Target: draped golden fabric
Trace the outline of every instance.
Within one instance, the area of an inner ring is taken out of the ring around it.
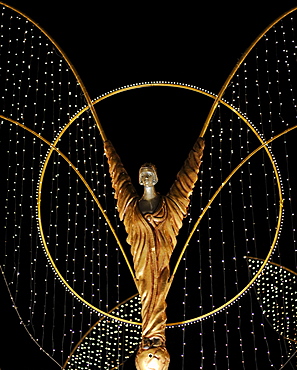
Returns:
[[[120,218],[124,223],[127,234],[127,241],[130,246],[133,258],[137,289],[141,297],[142,311],[142,338],[159,338],[161,345],[165,345],[166,307],[166,297],[167,291],[166,287],[169,277],[169,262],[172,252],[176,245],[176,237],[182,225],[182,220],[186,216],[192,190],[198,178],[198,174],[204,147],[204,141],[199,137],[179,173],[167,196],[162,196],[156,212],[143,215],[139,210],[138,203],[140,199],[119,157],[110,141],[105,141],[105,152],[107,157],[118,210]]]

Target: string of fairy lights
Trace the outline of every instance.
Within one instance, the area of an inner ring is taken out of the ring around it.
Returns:
[[[119,369],[138,346],[140,335],[140,314],[140,305],[137,297],[121,304],[127,297],[127,286],[135,288],[119,246],[115,241],[104,214],[108,215],[117,234],[124,238],[123,228],[118,219],[99,132],[87,108],[78,83],[62,57],[41,31],[22,16],[3,5],[1,28],[1,51],[4,63],[0,66],[3,104],[0,141],[5,155],[3,162],[5,179],[4,226],[2,238],[4,247],[1,253],[1,266],[11,298],[24,326],[32,338],[61,368],[72,369],[94,368]],[[214,199],[190,241],[168,297],[168,346],[178,345],[179,350],[172,354],[181,369],[187,369],[196,355],[199,368],[230,369],[269,368],[280,369],[296,351],[296,276],[296,224],[294,187],[297,181],[292,174],[291,149],[292,141],[290,133],[272,142],[267,151],[261,150],[244,163],[225,184],[225,178],[259,145],[291,126],[296,115],[295,80],[296,53],[294,33],[294,17],[290,16],[271,29],[238,70],[212,120],[205,136],[207,147],[197,189],[191,201],[190,214],[185,223],[186,234],[190,233],[199,215],[221,185],[225,185]],[[183,88],[214,99],[213,93],[189,85],[159,81],[152,83],[134,84],[107,93],[94,100],[95,104],[130,90],[153,85]],[[276,251],[271,258],[280,265],[269,263],[255,282],[255,291],[245,289],[261,267],[272,248],[279,219],[279,193],[284,195],[286,213],[275,243]],[[94,198],[78,176],[78,171],[97,196],[104,212],[99,210]],[[36,212],[37,200],[41,191],[40,210]],[[70,162],[65,161],[59,153],[64,153]],[[23,127],[33,130],[34,135]],[[50,147],[43,139],[50,141]]]
[[[294,77],[293,66],[296,53],[294,31],[294,17],[288,17],[272,29],[263,39],[263,46],[262,44],[253,50],[254,54],[250,55],[243,67],[245,74],[249,76],[245,85],[243,82],[237,83],[238,88],[245,88],[245,94],[244,101],[248,101],[250,106],[249,111],[242,103],[241,108],[255,123],[259,122],[259,128],[264,134],[264,127],[266,137],[272,137],[283,129],[292,125],[292,119],[296,114],[295,86],[292,80]],[[281,149],[284,154],[282,158],[278,155],[276,159],[280,166],[282,175],[285,180],[284,185],[284,193],[286,209],[285,218],[283,234],[285,238],[280,238],[277,251],[273,258],[280,263],[293,267],[296,271],[296,259],[295,236],[295,225],[296,223],[294,211],[294,195],[291,189],[296,180],[292,174],[292,167],[290,151],[289,147],[294,139],[294,134],[284,137]],[[284,364],[286,363],[285,358],[295,349],[294,348],[284,349],[282,353]],[[272,195],[275,199],[273,204],[277,204],[277,197],[272,193],[267,192],[267,197]],[[269,276],[273,276],[269,266],[265,270]],[[255,70],[254,85],[250,82]],[[273,143],[272,148],[272,152],[277,147],[277,143]],[[251,91],[253,86],[257,87],[257,93]],[[290,313],[294,316],[295,309],[291,307]],[[262,320],[266,321],[266,312],[264,311]],[[263,263],[258,261],[257,268]],[[269,209],[267,216],[272,213]],[[261,285],[262,278],[258,279]],[[251,60],[255,57],[255,63]],[[272,352],[268,351],[270,357]],[[270,230],[274,230],[271,225]],[[290,255],[289,259],[287,253]]]
[[[264,272],[258,280],[255,288],[257,293],[257,298],[261,303],[261,307],[265,315],[270,322],[274,330],[289,340],[292,344],[297,341],[296,332],[296,290],[296,273],[287,269],[284,267],[274,263],[269,263]],[[252,275],[257,268],[264,262],[260,259],[249,258],[248,261]]]
[[[98,368],[102,365],[107,368],[116,369],[134,352],[138,345],[141,332],[141,327],[132,328],[128,328],[124,325],[113,322],[107,321],[106,318],[102,318],[90,329],[77,345],[62,368],[73,369],[84,369],[90,364]],[[137,317],[139,321],[141,320],[140,313],[140,307],[139,297],[134,297],[120,305],[113,310],[113,314],[133,320]]]

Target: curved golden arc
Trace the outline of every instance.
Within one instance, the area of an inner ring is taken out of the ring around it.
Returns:
[[[204,94],[210,97],[214,98],[214,96],[208,92],[195,88],[191,86],[186,86],[182,84],[178,84],[162,82],[161,83],[155,82],[150,82],[152,83],[138,84],[131,86],[127,86],[110,92],[102,96],[95,100],[92,104],[94,105],[105,99],[114,95],[134,89],[139,88],[157,86],[177,87],[190,90]],[[41,201],[42,180],[44,177],[48,162],[53,152],[53,151],[57,151],[56,145],[70,126],[85,112],[89,109],[89,106],[86,106],[78,112],[72,118],[63,128],[56,137],[52,143],[46,142],[51,147],[49,151],[43,164],[40,176],[39,186],[38,190],[39,198],[39,203]],[[134,281],[135,277],[134,272],[128,260],[127,256],[119,239],[106,213],[103,209],[98,199],[94,197],[94,193],[91,194],[98,205],[100,210],[103,214],[113,234],[120,249],[127,264]],[[15,121],[6,118],[12,122],[13,122],[24,128],[27,127]],[[25,128],[29,131],[39,138],[39,135],[32,130]],[[39,205],[38,212],[38,216],[41,221],[40,209]],[[45,247],[46,254],[50,256],[49,252],[47,247]],[[40,228],[42,231],[42,224],[40,220]],[[66,281],[63,280],[64,284],[67,285]],[[85,185],[87,185],[85,178],[84,180]],[[55,263],[53,268],[57,269],[56,268]],[[77,170],[74,165],[75,172]],[[86,186],[88,190],[90,186]],[[0,115],[2,117],[5,119],[5,117]],[[79,294],[77,297],[80,298]],[[50,257],[51,261],[53,259]]]
[[[56,146],[58,142],[66,131],[83,113],[90,108],[87,106],[80,110],[63,128],[52,143],[51,143],[37,133],[26,126],[16,121],[2,115],[0,115],[0,118],[11,122],[26,130],[47,144],[50,148],[42,167],[37,194],[38,194],[37,203],[38,223],[44,249],[49,260],[58,277],[68,290],[78,299],[88,306],[93,310],[118,321],[123,321],[117,317],[112,316],[92,305],[79,295],[66,281],[58,269],[48,249],[43,231],[41,216],[41,193],[44,175],[50,158],[54,150],[65,159],[83,182],[87,189],[89,191],[100,210],[103,214],[121,250],[133,278],[134,279],[134,273],[118,237],[106,213],[103,209],[99,201],[86,181],[75,166],[70,161]],[[112,91],[100,97],[93,102],[94,105],[107,98],[120,93],[139,88],[158,86],[169,87],[175,87],[189,90],[203,94],[214,99],[216,97],[209,92],[199,89],[196,87],[180,84],[164,82],[150,82],[152,83],[135,84],[137,85],[128,86]],[[141,325],[140,323],[128,321],[127,323],[135,325]]]
[[[88,306],[93,310],[101,314],[117,321],[120,321],[128,324],[132,324],[141,325],[140,323],[133,322],[116,317],[105,312],[94,306],[77,294],[77,293],[68,283],[64,278],[58,269],[48,249],[43,231],[41,219],[41,189],[40,184],[42,184],[44,174],[40,176],[39,183],[37,201],[38,224],[39,228],[40,236],[48,259],[52,267],[60,280],[70,292],[84,304]],[[106,214],[99,201],[90,187],[84,178],[78,170],[72,163],[59,149],[55,147],[48,141],[40,135],[26,126],[7,117],[0,115],[0,118],[8,121],[17,125],[22,128],[26,130],[41,140],[49,146],[51,151],[56,151],[69,165],[73,169],[80,179],[84,184],[89,192],[96,203],[98,207],[103,214],[109,227],[113,230],[113,228]],[[128,260],[126,260],[127,263],[132,275],[134,274]],[[118,244],[121,245],[115,232],[114,235]]]
[[[142,84],[134,86],[128,86],[118,90],[113,91],[97,99],[93,104],[95,104],[106,98],[119,93],[137,88],[155,86],[169,86],[187,89],[204,94],[214,99],[215,99],[215,96],[203,90],[198,89],[192,86],[188,86],[186,85],[162,82],[158,83]],[[173,326],[180,325],[184,323],[189,323],[203,319],[216,313],[226,308],[230,304],[236,300],[252,285],[251,281],[241,292],[223,305],[212,311],[202,316],[185,321],[176,323],[169,323],[168,326]],[[228,180],[228,177],[219,188],[201,214],[188,239],[185,246],[186,247],[194,232],[194,228],[196,229],[201,219],[215,198],[219,193]],[[248,156],[248,157],[244,162],[248,160],[251,156],[264,147],[268,150],[266,146],[270,142],[294,128],[294,127],[285,131],[264,143]],[[255,130],[245,118],[233,107],[223,100],[221,103],[233,111],[248,124],[251,129],[258,135]],[[90,304],[81,297],[69,286],[71,292],[79,299],[83,301],[83,303],[87,305],[94,310],[104,315],[106,313],[98,311],[98,309]],[[62,133],[85,111],[89,108],[85,107],[69,122],[61,132]],[[68,284],[57,270],[56,270],[59,277],[63,283],[67,286]],[[244,163],[240,163],[233,171],[231,177]],[[55,144],[60,139],[61,135],[60,133],[59,135],[55,140]],[[138,322],[128,322],[131,324],[136,325],[140,325]],[[24,125],[18,123],[11,120],[12,122],[16,123],[20,126],[25,128]],[[54,262],[52,267],[56,269]],[[259,135],[259,140],[263,142],[260,136]],[[117,316],[112,318],[118,320]],[[168,287],[168,290],[172,281],[172,279]],[[40,135],[35,133],[38,138]],[[53,144],[47,142],[50,146]],[[273,248],[272,249],[269,255],[271,255]],[[46,249],[48,254],[49,254],[47,247]],[[115,236],[117,241],[119,242],[116,236]],[[51,261],[53,259],[49,256]],[[174,275],[170,278],[173,279]],[[28,131],[32,131],[29,128]],[[280,209],[280,215],[281,213],[281,207]],[[106,215],[105,211],[103,215]],[[267,152],[271,155],[269,151]]]
[[[152,83],[141,86],[131,86],[127,87],[122,90],[117,90],[106,95],[93,103],[91,101],[89,96],[76,71],[64,53],[54,41],[43,29],[33,22],[54,44],[61,53],[69,65],[79,82],[86,97],[87,102],[97,125],[103,141],[105,141],[106,137],[103,130],[96,112],[93,105],[102,100],[117,93],[141,87],[156,86],[169,86],[187,88],[191,90],[198,91],[194,88],[183,86],[177,86],[176,84],[158,83]],[[259,35],[242,56],[229,75],[216,98],[211,108],[200,134],[203,137],[211,119],[217,107],[220,102],[226,105],[221,99],[226,89],[234,75],[247,56],[253,48],[268,30],[270,29],[278,22],[286,16],[297,9],[297,7],[295,7],[278,18],[273,22]],[[217,191],[206,207],[205,212],[202,212],[197,221],[186,242],[186,244],[181,254],[173,272],[172,276],[168,285],[168,291],[170,287],[177,268],[188,244],[201,219],[211,204],[214,199],[228,180],[226,180]],[[279,186],[280,201],[278,224],[276,233],[274,234],[276,238],[277,236],[280,229],[280,222],[283,202],[280,187]],[[260,148],[260,149],[264,146],[271,160],[274,167],[278,185],[280,186],[278,174],[275,168],[274,162],[268,149],[265,143]],[[267,256],[265,265],[270,257],[278,238],[275,239]],[[238,294],[241,295],[252,284],[253,280]],[[264,267],[263,265],[254,278],[258,277]],[[125,259],[131,272],[131,267],[124,252]],[[243,163],[232,172],[230,177],[231,177]],[[262,140],[255,130],[253,130],[257,137]],[[202,92],[206,95],[213,97],[213,95]],[[231,300],[233,301],[238,298],[236,296]],[[234,112],[239,113],[231,107]],[[244,117],[240,117],[243,119],[248,122]],[[220,307],[214,311],[217,312],[220,308]],[[22,14],[31,21],[28,17]],[[134,276],[133,271],[131,276]],[[190,320],[194,321],[195,319]]]
[[[95,104],[106,98],[116,94],[138,88],[148,87],[155,86],[161,86],[176,87],[190,90],[192,91],[201,93],[216,100],[218,100],[216,96],[204,90],[199,89],[195,87],[186,85],[167,82],[150,82],[152,83],[137,84],[132,86],[128,86],[111,92],[97,99],[94,103]],[[281,200],[282,198],[280,182],[277,170],[272,156],[269,150],[266,146],[269,142],[264,142],[261,137],[255,129],[245,117],[234,107],[229,104],[224,100],[220,100],[221,105],[222,104],[239,116],[247,125],[255,135],[258,139],[262,145],[260,148],[264,147],[271,162],[276,176],[279,192],[279,196]],[[222,185],[213,196],[202,212],[190,233],[188,238],[175,266],[169,283],[168,291],[172,283],[173,278],[189,243],[203,216],[215,198],[219,193],[222,188],[225,184],[227,180],[224,181]],[[232,175],[242,166],[239,164],[232,173]]]
[[[51,155],[55,150],[68,163],[82,181],[93,198],[101,212],[102,212],[114,236],[116,241],[119,246],[124,257],[133,279],[135,278],[133,270],[130,264],[119,239],[106,213],[102,207],[99,201],[85,179],[78,170],[72,163],[56,146],[61,137],[69,127],[72,123],[73,124],[80,115],[89,109],[89,105],[80,110],[64,127],[56,137],[53,143],[50,142],[34,131],[23,124],[16,121],[8,117],[0,115],[0,118],[15,124],[29,132],[41,140],[48,145],[50,149],[44,162],[42,168],[39,180],[37,203],[38,222],[40,234],[45,251],[50,263],[60,280],[71,293],[78,299],[95,311],[103,315],[111,318],[117,321],[121,321],[130,324],[139,326],[141,324],[137,322],[127,321],[120,319],[117,317],[109,314],[92,305],[79,295],[66,281],[58,269],[48,249],[43,231],[41,216],[41,191],[46,168]],[[154,82],[150,83],[139,84],[125,87],[108,93],[95,100],[92,104],[95,104],[113,95],[138,88],[157,86],[177,87],[201,93],[209,97],[215,98],[211,93],[194,87],[181,84],[162,82]]]
[[[69,355],[62,368],[63,369],[65,369],[71,357],[77,349],[79,346],[88,335],[99,323],[100,322],[108,318],[104,317],[101,317],[95,324],[93,324],[81,338],[74,347]],[[138,293],[126,299],[117,305],[109,311],[107,312],[110,313],[112,312],[130,300],[134,298],[138,295]],[[111,370],[113,370],[112,368]]]
[[[202,217],[210,206],[213,201],[220,192],[222,188],[231,177],[242,165],[247,159],[242,162],[234,169],[217,190],[207,204],[196,222],[193,227],[180,254],[171,276],[170,283],[171,284],[175,274],[187,247],[192,237],[200,222]],[[274,160],[267,146],[266,145],[271,141],[264,141],[256,130],[247,119],[247,118],[240,113],[236,108],[232,107],[226,102],[222,99],[221,103],[238,115],[239,118],[242,119],[258,139],[262,146],[257,149],[265,147],[264,148],[272,164],[274,172],[276,177],[279,193],[280,202],[282,202],[281,186],[279,177],[278,172],[275,165]]]
[[[214,99],[216,98],[213,94],[195,87],[181,84],[162,82],[154,82],[150,83],[129,86],[116,90],[102,96],[94,101],[93,104],[95,104],[106,98],[122,92],[138,88],[154,86],[165,86],[176,87],[190,90],[201,93]],[[212,315],[225,308],[240,297],[251,284],[251,281],[241,292],[223,305],[212,311],[202,316],[185,321],[176,323],[169,323],[168,326],[173,326],[180,325],[184,323],[189,323],[200,320]],[[206,212],[210,205],[228,180],[226,179],[210,201],[209,205],[205,207],[197,222],[197,226],[195,225],[189,238],[188,239],[186,244],[188,243],[194,232],[194,228],[196,228],[200,222],[201,219]],[[55,140],[56,144],[61,136],[72,123],[84,112],[89,108],[87,106],[75,115],[73,119],[68,123]],[[101,311],[87,302],[81,297],[70,287],[68,289],[79,299],[83,301],[83,303],[87,305],[94,310],[104,315],[107,313],[102,311]],[[256,134],[256,132],[250,124],[235,108],[231,106],[225,101],[220,102],[233,111],[243,119]],[[278,137],[295,128],[295,126],[287,130],[264,143],[255,151],[251,153],[246,161],[257,151]],[[8,119],[12,122],[17,124],[21,127],[25,128],[41,139],[40,135],[27,128],[15,121]],[[61,281],[67,286],[68,284],[57,270],[56,270]],[[243,163],[241,163],[232,173],[231,177],[240,168]],[[138,323],[129,321],[129,324],[142,325]],[[53,147],[53,150],[55,150],[51,143],[46,141],[48,145]],[[116,317],[112,317],[113,319],[121,321]],[[114,234],[118,243],[119,241],[115,234]],[[56,269],[54,262],[53,264],[54,269]],[[7,119],[6,117],[0,116],[5,119]],[[131,269],[131,267],[128,261],[127,262]],[[106,215],[106,214],[103,210],[103,214]],[[49,254],[47,247],[47,254]],[[53,262],[52,258],[49,259]],[[260,141],[262,140],[259,136]],[[171,279],[170,285],[172,283]]]
[[[132,276],[133,280],[135,280],[134,272],[128,260],[127,256],[113,227],[106,213],[103,209],[99,201],[94,194],[87,182],[75,166],[71,163],[67,157],[62,155],[62,154],[56,147],[57,144],[69,127],[85,112],[89,109],[89,105],[79,111],[63,128],[56,137],[52,143],[51,143],[40,137],[37,133],[16,121],[9,119],[8,120],[26,129],[47,143],[50,147],[42,166],[40,173],[38,186],[37,209],[39,229],[44,249],[54,270],[61,281],[65,286],[73,295],[91,308],[91,309],[109,317],[113,317],[116,321],[123,321],[120,319],[108,314],[89,303],[72,288],[64,278],[58,269],[48,249],[43,230],[41,218],[41,198],[43,179],[51,156],[54,151],[58,152],[72,167],[83,182],[97,204],[100,210],[103,214],[108,225],[111,230],[120,249],[126,262]],[[167,87],[175,87],[189,90],[201,93],[209,97],[215,98],[215,96],[208,92],[192,86],[181,84],[166,82],[153,82],[149,83],[137,84],[124,87],[110,92],[96,99],[92,104],[94,105],[107,98],[120,93],[139,88],[158,86]],[[130,324],[141,325],[140,323],[134,322],[129,322]]]
[[[277,239],[281,224],[281,218],[283,206],[283,202],[279,176],[272,156],[267,146],[270,142],[290,131],[297,126],[286,130],[273,138],[265,142],[245,117],[233,107],[223,100],[220,102],[239,116],[248,126],[253,132],[262,144],[241,162],[231,173],[217,190],[202,212],[193,228],[179,257],[179,258],[167,287],[167,291],[168,291],[172,283],[175,273],[187,246],[202,218],[216,197],[235,172],[258,151],[263,148],[265,149],[271,161],[277,181],[279,192],[280,206],[277,227],[274,239],[267,256],[265,264],[258,272],[256,277],[243,289],[233,298],[218,308],[202,316],[178,323],[171,323],[167,326],[174,326],[189,323],[203,319],[225,309],[229,305],[238,299],[254,282],[259,275],[269,259],[274,249]],[[124,87],[123,89],[116,90],[111,92],[96,100],[93,104],[97,103],[106,98],[119,93],[137,88],[155,86],[167,86],[187,89],[204,94],[215,99],[215,96],[205,91],[192,87],[177,84],[161,82],[162,83],[152,83],[140,85]]]
[[[253,42],[243,54],[230,73],[214,101],[199,136],[203,137],[207,129],[211,119],[218,105],[221,103],[226,105],[222,98],[231,80],[243,62],[250,52],[263,36],[278,22],[289,14],[297,10],[297,7],[295,7],[280,16],[267,27],[264,30]],[[254,278],[239,294],[222,306],[206,315],[207,316],[218,312],[221,308],[225,307],[236,299],[248,289],[260,274],[271,255],[277,240],[277,236],[280,229],[280,225],[283,203],[279,178],[273,159],[266,145],[271,141],[278,137],[278,135],[264,143],[260,136],[249,123],[244,116],[243,116],[235,109],[229,106],[236,114],[240,116],[252,130],[254,133],[263,144],[257,149],[259,150],[264,147],[272,163],[276,177],[279,190],[280,200],[280,204],[277,228],[272,245],[263,265]],[[213,196],[202,212],[194,226],[188,238],[176,264],[169,282],[167,290],[168,291],[171,285],[178,266],[186,249],[188,244],[199,224],[204,214],[227,181],[226,179]],[[238,169],[237,167],[230,175],[230,178]],[[280,134],[281,136],[291,129],[289,129]],[[184,323],[193,321],[193,319],[185,322]]]
[[[0,5],[2,5],[16,12],[25,18],[40,30],[51,42],[59,52],[70,68],[79,84],[85,97],[87,104],[93,116],[100,133],[103,141],[106,141],[106,136],[103,129],[96,111],[94,107],[91,99],[84,84],[81,79],[75,68],[65,53],[52,37],[37,23],[25,14],[13,7],[2,2],[0,2]]]
[[[10,6],[1,2],[0,4],[12,9],[26,18],[42,31],[46,35],[59,51],[68,64],[70,68],[73,72],[79,83],[85,96],[88,106],[93,116],[100,133],[103,140],[107,140],[96,112],[94,108],[94,104],[107,97],[123,91],[116,91],[106,95],[99,100],[93,103],[90,98],[79,76],[71,63],[65,54],[51,37],[37,24],[24,14]],[[223,103],[227,106],[221,99],[228,85],[236,72],[248,54],[258,41],[262,38],[264,34],[280,20],[297,9],[297,6],[280,17],[269,26],[263,32],[243,55],[230,74],[216,98],[214,102],[201,132],[200,136],[204,136],[205,133],[211,119],[219,103]],[[105,215],[105,213],[90,187],[74,165],[70,162],[68,158],[61,153],[56,147],[38,134],[25,126],[4,116],[0,116],[2,118],[16,124],[30,132],[50,146],[50,152],[56,151],[60,155],[63,157],[82,180],[103,214]],[[264,147],[267,151],[266,145],[291,130],[296,128],[296,125],[276,136],[264,143],[254,151],[240,164],[231,173],[216,192],[209,204],[201,214],[197,222],[197,226],[208,208],[216,196],[221,190],[226,183],[233,175],[251,156]],[[214,314],[224,308],[237,299],[254,283],[255,279],[252,279],[246,287],[239,294],[219,308],[207,314],[194,319],[168,325],[173,326],[188,323],[202,319]],[[270,257],[277,240],[278,231],[276,233],[271,248],[258,273],[259,276]],[[282,198],[280,195],[280,204],[278,222],[277,228],[280,229],[280,223],[283,204]],[[140,324],[123,320],[103,312],[102,314],[111,318],[131,324]],[[101,311],[94,307],[80,297],[79,299],[96,311],[101,313]],[[172,86],[165,83],[163,84],[156,84],[144,85],[147,86]],[[41,193],[38,192],[38,206],[40,210]],[[59,277],[63,281],[65,281],[57,269],[55,269]],[[187,89],[191,89],[190,87],[184,86],[178,86],[173,84],[174,87],[181,87]],[[213,98],[214,96],[205,92],[199,91]],[[124,91],[132,89],[137,87],[127,87]],[[75,294],[71,287],[67,288]],[[229,108],[238,113],[236,110],[229,106]],[[51,258],[51,263],[55,266],[54,262]],[[40,222],[40,217],[38,217],[38,222]],[[42,184],[43,176],[40,182]],[[194,87],[192,90],[197,91]],[[130,265],[127,260],[128,266]]]
[[[281,196],[279,203],[279,209],[278,220],[274,237],[271,247],[262,265],[258,271],[249,283],[236,295],[231,299],[219,307],[205,314],[195,318],[172,324],[168,324],[168,326],[172,326],[186,324],[196,321],[202,320],[219,312],[223,310],[229,306],[242,296],[254,283],[255,281],[262,272],[264,268],[268,262],[270,258],[275,246],[278,239],[278,233],[280,229],[282,216],[283,206],[283,200]],[[246,157],[229,175],[222,184],[217,190],[204,209],[198,219],[197,223],[199,224],[203,216],[209,208],[211,204],[216,197],[225,185],[239,168],[251,158],[251,157],[268,144],[292,130],[297,128],[297,125],[296,125],[282,132],[270,139],[266,142],[257,148]],[[173,282],[170,280],[169,284]]]
[[[123,87],[109,92],[99,97],[92,102],[92,105],[94,105],[114,95],[115,95],[132,90],[137,89],[148,87],[174,87],[192,91],[198,93],[205,95],[214,99],[217,97],[215,95],[205,90],[199,89],[198,87],[190,86],[182,84],[169,82],[152,82],[148,83],[141,83]],[[72,124],[85,112],[89,109],[89,106],[86,106],[76,113],[73,117],[63,128],[56,137],[54,141],[53,140],[53,145],[56,145],[68,128]],[[234,108],[225,102],[221,102],[234,112],[238,112]]]
[[[233,77],[245,59],[250,52],[263,36],[278,22],[289,14],[297,10],[297,7],[294,7],[280,16],[275,20],[267,27],[264,30],[252,43],[248,48],[242,55],[238,62],[236,64],[224,83],[215,100],[209,112],[203,127],[201,131],[200,136],[203,137],[206,131],[212,117],[225,92],[225,91]]]

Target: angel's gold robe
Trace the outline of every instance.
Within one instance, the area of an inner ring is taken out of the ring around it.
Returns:
[[[138,204],[140,199],[120,159],[110,141],[105,141],[105,151],[109,164],[109,168],[120,218],[124,223],[127,234],[127,241],[130,246],[133,258],[137,289],[141,297],[142,311],[142,339],[154,338],[157,345],[164,345],[165,341],[166,311],[166,303],[167,285],[170,273],[169,268],[169,262],[172,252],[176,245],[176,237],[182,225],[182,219],[186,217],[191,193],[197,179],[204,147],[204,140],[199,138],[190,152],[168,194],[161,197],[157,210],[153,213],[141,214]]]

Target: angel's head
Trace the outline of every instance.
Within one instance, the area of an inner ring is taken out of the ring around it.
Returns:
[[[156,166],[153,164],[149,163],[145,163],[140,167],[139,174],[139,181],[140,185],[142,185],[146,187],[150,187],[155,185],[157,183],[158,179],[157,175]]]
[[[137,353],[135,361],[136,367],[137,370],[167,370],[169,366],[170,358],[169,354],[166,347],[153,347],[148,349],[144,349],[140,347]]]

